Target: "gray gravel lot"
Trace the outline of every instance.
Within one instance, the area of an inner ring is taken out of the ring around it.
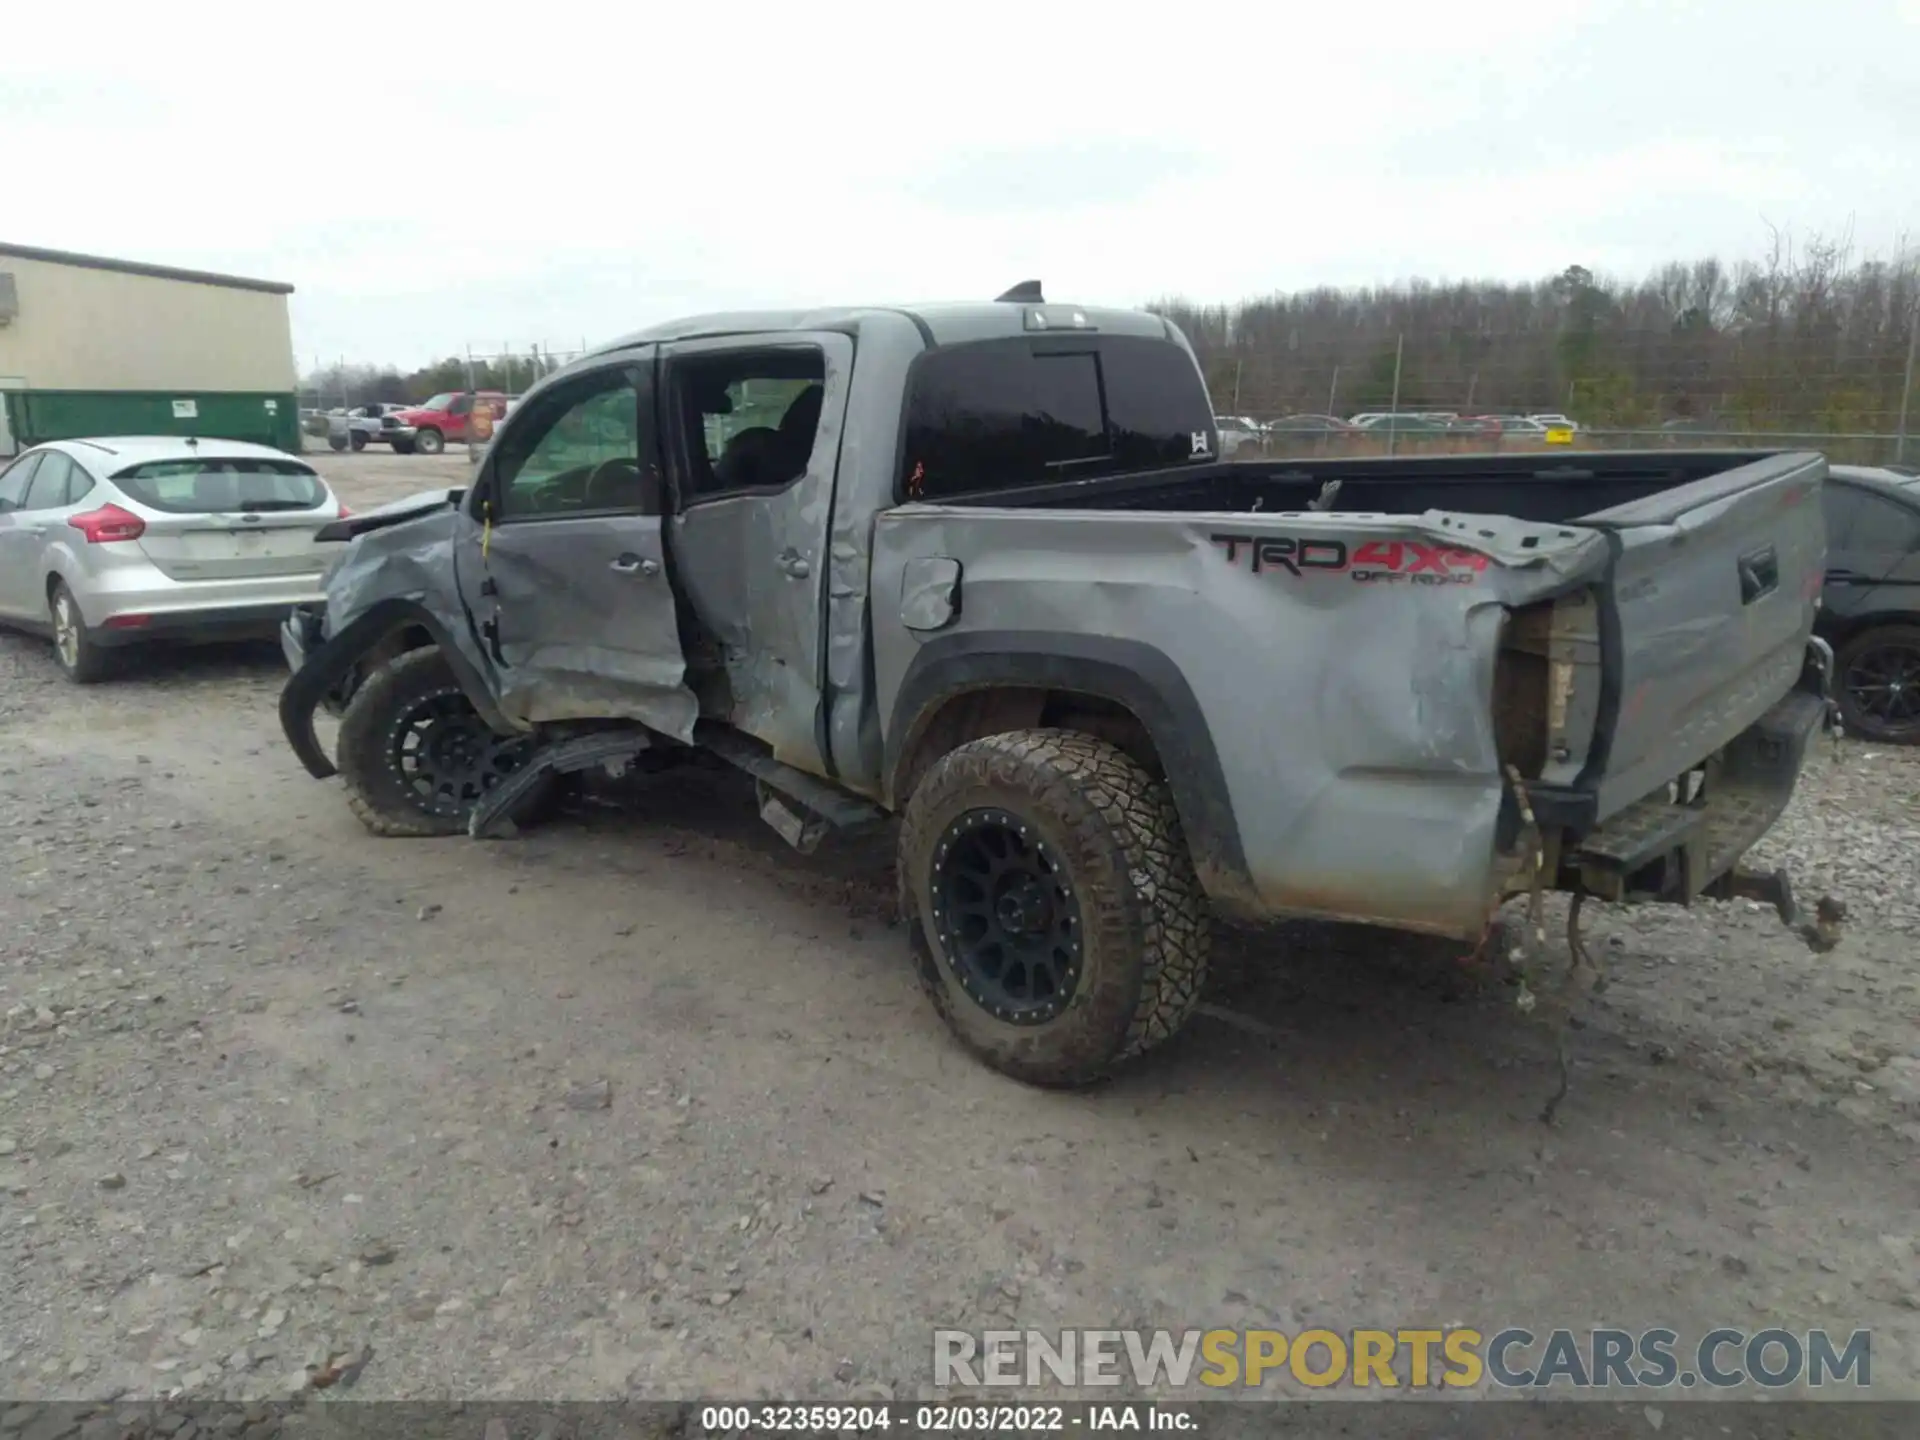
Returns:
[[[311,1366],[364,1355],[354,1397],[914,1396],[926,1390],[933,1326],[1409,1324],[1872,1327],[1875,1391],[1920,1397],[1920,885],[1920,753],[1827,745],[1767,851],[1852,907],[1848,941],[1814,957],[1753,905],[1594,915],[1589,931],[1614,980],[1575,1042],[1576,1084],[1555,1128],[1536,1119],[1554,1080],[1551,1038],[1495,976],[1427,943],[1313,925],[1227,936],[1214,995],[1185,1037],[1097,1093],[1042,1094],[987,1073],[957,1051],[917,992],[890,910],[885,855],[838,846],[801,860],[760,827],[742,786],[703,774],[657,781],[625,809],[590,808],[510,842],[374,841],[287,753],[272,712],[282,675],[270,648],[161,655],[108,687],[66,686],[39,641],[0,635],[0,834],[11,876],[0,896],[0,1395],[276,1397],[307,1385]],[[464,475],[462,460],[321,456],[349,503],[367,504]]]

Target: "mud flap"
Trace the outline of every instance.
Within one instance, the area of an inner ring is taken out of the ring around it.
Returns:
[[[468,819],[468,835],[476,839],[511,833],[508,817],[516,805],[552,776],[604,767],[616,774],[652,743],[651,737],[637,730],[594,733],[548,745],[537,751],[527,764],[493,789],[477,804]]]

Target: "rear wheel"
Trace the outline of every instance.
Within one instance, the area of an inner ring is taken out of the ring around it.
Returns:
[[[1116,747],[1078,732],[1031,730],[989,736],[960,747],[937,762],[916,788],[905,811],[900,841],[901,906],[926,990],[961,1043],[989,1065],[1020,1080],[1047,1085],[1085,1084],[1173,1035],[1189,1016],[1204,983],[1211,936],[1199,888],[1167,787]]]
[[[328,442],[331,449],[337,452],[346,450],[349,444],[348,437],[344,434],[331,432],[328,436]]]
[[[352,431],[349,438],[352,450],[356,452],[364,450],[368,443],[368,436],[362,431]]]
[[[467,697],[437,646],[406,652],[368,677],[355,693],[342,719],[336,761],[346,786],[349,806],[373,834],[398,837],[444,836],[465,833],[469,815],[481,797],[528,762],[536,745],[530,735],[500,736],[491,729]],[[545,807],[554,787],[547,783],[517,805],[512,818],[524,823]]]
[[[1861,632],[1842,646],[1836,659],[1838,699],[1847,731],[1881,743],[1920,744],[1920,625],[1884,625]]]
[[[90,685],[108,677],[113,667],[113,651],[97,645],[89,638],[84,619],[76,600],[63,581],[55,581],[49,595],[49,611],[56,658],[62,670],[72,682]]]
[[[420,452],[430,455],[436,455],[442,452],[445,446],[445,438],[439,430],[428,426],[422,426],[415,435],[415,446]]]

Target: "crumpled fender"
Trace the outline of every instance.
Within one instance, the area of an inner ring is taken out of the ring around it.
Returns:
[[[309,654],[283,687],[278,708],[283,732],[302,765],[316,778],[330,778],[338,771],[316,737],[313,716],[323,699],[345,676],[355,662],[394,631],[418,625],[431,635],[467,697],[490,726],[504,735],[517,729],[500,714],[486,683],[434,615],[417,600],[403,596],[380,601]]]

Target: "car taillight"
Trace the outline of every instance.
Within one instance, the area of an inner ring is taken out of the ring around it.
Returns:
[[[68,524],[82,533],[88,543],[105,543],[138,539],[144,533],[145,525],[141,518],[113,504],[107,504],[96,510],[69,517]]]

